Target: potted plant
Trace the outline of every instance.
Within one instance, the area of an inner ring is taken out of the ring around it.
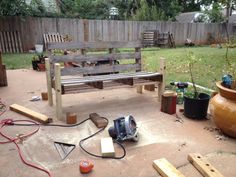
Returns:
[[[194,52],[189,52],[187,55],[188,67],[191,80],[191,81],[193,85],[193,91],[189,91],[185,92],[184,97],[184,115],[189,118],[198,119],[205,119],[207,115],[208,106],[210,98],[210,97],[208,94],[204,93],[200,93],[198,92],[195,84],[194,75],[193,69],[194,65],[199,59],[197,59],[193,53]]]
[[[210,105],[210,111],[215,123],[217,127],[221,129],[224,133],[228,135],[236,138],[236,86],[235,88],[236,82],[235,83],[236,75],[236,65],[228,55],[229,49],[230,48],[235,48],[236,46],[228,43],[226,46],[226,50],[225,59],[227,67],[227,74],[223,77],[221,81],[216,82],[216,85],[218,89],[218,94],[214,96],[211,100]]]
[[[45,71],[45,58],[47,58],[47,56],[45,56],[42,54],[38,54],[34,56],[32,60],[32,66],[34,70],[43,71]]]

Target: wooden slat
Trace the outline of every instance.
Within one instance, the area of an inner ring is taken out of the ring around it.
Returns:
[[[16,48],[15,52],[18,52],[16,53],[20,52],[19,45],[17,39],[17,31],[14,31],[13,34],[14,39],[15,43],[15,50]]]
[[[19,113],[33,119],[34,120],[38,121],[42,123],[47,123],[49,122],[49,118],[47,116],[40,113],[34,111],[30,109],[24,107],[17,104],[13,104],[10,106],[10,110],[11,110],[15,112]]]
[[[7,52],[8,54],[9,51],[7,39],[6,32],[3,32],[3,37],[5,48],[5,52]]]
[[[9,52],[12,53],[12,46],[11,42],[12,42],[10,38],[10,33],[8,31],[6,32],[8,47],[9,45]]]
[[[173,165],[164,158],[156,160],[153,161],[153,167],[160,173],[162,177],[185,177],[181,172],[176,169]]]
[[[14,30],[11,34],[10,32],[10,36],[12,43],[12,52],[15,53],[16,53],[16,48],[14,36]]]
[[[69,68],[62,68],[61,70],[61,74],[64,75],[69,75],[86,74],[90,74],[107,73],[124,72],[124,71],[141,70],[141,66],[138,64],[121,64],[123,65],[117,64],[119,65],[111,65],[113,66],[107,65],[102,65],[91,67],[85,67],[79,68],[81,67]]]
[[[159,81],[161,81],[162,78],[160,73],[141,72],[140,72],[137,72],[133,73],[129,73],[111,74],[107,75],[89,76],[76,78],[62,79],[61,83],[63,84],[67,84],[84,83],[91,82],[96,81],[94,82],[101,81],[116,80],[120,79],[124,79],[135,78],[133,79],[142,78],[156,78],[152,80]]]
[[[133,53],[123,53],[105,54],[99,54],[81,55],[60,55],[52,56],[50,57],[52,62],[56,63],[57,62],[84,62],[82,61],[93,62],[97,61],[112,60],[129,59],[140,58],[141,56],[141,52],[137,52]]]
[[[141,47],[141,45],[140,41],[129,41],[125,42],[117,41],[96,41],[94,42],[72,42],[56,43],[52,43],[48,44],[48,49],[65,49],[69,50],[70,49],[82,49],[80,48],[88,49],[92,49],[96,48],[97,49],[114,48],[136,48]]]
[[[218,170],[209,163],[207,159],[202,156],[201,154],[197,153],[192,153],[194,154],[189,154],[188,157],[189,162],[192,163],[195,168],[198,169],[199,172],[205,177],[224,177]]]
[[[23,52],[22,44],[20,35],[18,31],[16,31],[18,41],[19,45],[19,48],[20,52]]]
[[[1,30],[0,33],[0,49],[3,53],[5,51],[4,48],[3,36]]]

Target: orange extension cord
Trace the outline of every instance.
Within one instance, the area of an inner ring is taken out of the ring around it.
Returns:
[[[30,136],[34,134],[39,131],[40,125],[40,124],[34,121],[30,120],[20,120],[6,119],[2,119],[0,123],[0,135],[6,139],[8,140],[0,142],[0,144],[13,143],[14,143],[17,148],[19,155],[23,163],[31,167],[39,170],[44,172],[48,174],[49,177],[52,177],[51,173],[47,170],[34,164],[30,163],[26,161],[18,144],[17,145],[17,141]],[[29,134],[24,134],[23,136],[17,137],[11,137],[3,133],[2,130],[5,126],[10,126],[14,125],[15,122],[29,122],[34,124],[37,125],[37,128],[31,132],[27,133]],[[5,105],[0,101],[1,105],[5,106],[4,111],[0,112],[0,116],[7,110]]]

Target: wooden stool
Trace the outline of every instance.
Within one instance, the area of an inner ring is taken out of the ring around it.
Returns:
[[[173,91],[165,91],[162,96],[161,107],[161,111],[169,114],[175,114],[176,112],[176,105],[177,97],[177,93]]]

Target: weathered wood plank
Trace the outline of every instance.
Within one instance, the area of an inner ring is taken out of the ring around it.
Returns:
[[[141,70],[141,66],[138,64],[124,64],[122,65],[102,65],[91,67],[85,67],[79,68],[81,67],[69,68],[62,68],[61,70],[61,74],[64,75],[69,75],[86,74],[92,74],[105,73],[109,73],[122,72],[136,70]]]
[[[189,162],[192,163],[195,168],[205,177],[224,177],[218,170],[209,163],[207,159],[202,156],[201,154],[197,153],[192,153],[194,154],[189,154],[188,157]]]
[[[58,62],[84,62],[82,61],[93,62],[97,61],[112,60],[129,59],[140,58],[141,56],[141,52],[136,52],[134,53],[121,53],[103,54],[97,54],[79,55],[61,55],[51,56],[51,61],[55,63]]]
[[[92,82],[113,80],[124,79],[134,78],[135,79],[144,78],[142,79],[148,78],[145,80],[151,79],[149,80],[153,81],[152,78],[155,78],[154,82],[155,81],[162,81],[162,75],[159,73],[141,72],[135,72],[133,73],[125,73],[113,74],[105,75],[89,76],[76,78],[62,79],[61,82],[63,84],[68,84],[83,83]]]
[[[48,44],[48,49],[68,49],[66,50],[73,49],[82,49],[80,48],[92,49],[96,48],[97,49],[114,48],[139,48],[142,46],[140,41],[129,41],[125,42],[119,41],[95,41],[93,42],[74,42],[56,43],[52,43]]]

